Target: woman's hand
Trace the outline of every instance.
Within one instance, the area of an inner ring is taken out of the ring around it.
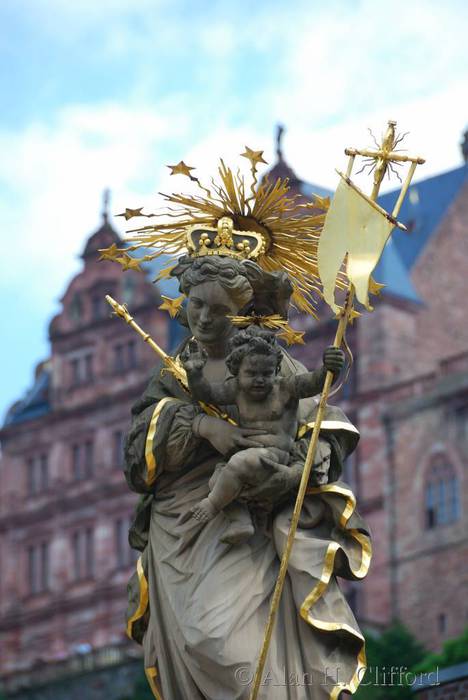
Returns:
[[[305,461],[297,461],[290,465],[285,465],[266,458],[262,458],[262,463],[272,473],[263,482],[252,488],[243,490],[242,496],[248,500],[272,503],[279,501],[288,493],[295,493],[299,486]],[[310,483],[316,485],[327,483],[331,452],[331,447],[328,441],[319,439],[311,472]],[[305,459],[307,447],[304,447],[304,459]]]
[[[263,447],[263,443],[255,441],[255,436],[265,434],[265,431],[260,429],[248,429],[235,426],[222,419],[210,416],[203,416],[198,426],[198,434],[209,441],[214,448],[223,455],[227,455],[233,452],[253,447]]]
[[[271,475],[263,482],[251,488],[244,488],[241,496],[249,501],[256,501],[262,503],[274,504],[281,499],[287,494],[299,486],[302,472],[301,468],[288,466],[274,461],[265,457],[261,459],[262,463],[267,470],[271,471]]]

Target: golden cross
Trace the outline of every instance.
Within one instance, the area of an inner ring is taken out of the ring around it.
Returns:
[[[425,159],[417,156],[402,155],[400,151],[394,150],[405,136],[397,136],[395,131],[396,121],[389,120],[386,132],[383,137],[380,145],[377,150],[346,148],[344,153],[349,156],[349,160],[346,175],[349,179],[356,155],[368,159],[368,163],[375,162],[371,169],[374,170],[373,189],[369,199],[376,200],[380,187],[382,181],[388,169],[392,163],[401,163],[410,162],[411,164],[408,174],[391,216],[396,218],[398,214],[405,196],[410,184],[417,165],[425,163]]]

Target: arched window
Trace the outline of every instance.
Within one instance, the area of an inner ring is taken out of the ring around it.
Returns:
[[[427,475],[425,494],[425,504],[426,526],[430,529],[443,525],[455,522],[460,517],[459,485],[459,481],[457,475],[453,466],[444,455],[438,455],[431,461]]]

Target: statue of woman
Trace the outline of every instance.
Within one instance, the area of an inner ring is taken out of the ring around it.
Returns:
[[[235,426],[236,406],[217,407],[227,416],[198,418],[202,410],[172,375],[157,367],[147,389],[133,409],[133,423],[126,443],[126,477],[130,488],[142,495],[130,536],[130,544],[141,551],[137,572],[129,583],[128,635],[143,645],[146,673],[155,696],[170,700],[247,700],[249,693],[301,473],[316,404],[314,399],[301,400],[294,465],[271,464],[271,477],[244,495],[255,523],[255,535],[245,543],[233,545],[220,541],[230,522],[222,511],[206,524],[182,517],[209,492],[208,482],[217,464],[233,452],[256,446],[257,431]],[[308,493],[297,532],[259,697],[264,700],[301,700],[338,697],[342,690],[355,691],[365,666],[362,635],[335,578],[360,579],[366,574],[371,550],[367,530],[354,508],[355,500],[349,488],[339,481],[343,459],[354,449],[359,434],[338,409],[330,407],[324,421]],[[286,273],[265,273],[253,261],[221,256],[182,258],[172,272],[178,279],[181,291],[187,295],[186,322],[192,334],[208,355],[204,371],[208,381],[222,381],[226,374],[227,343],[236,329],[228,317],[247,312],[254,305],[257,313],[284,313],[292,290]],[[284,352],[281,374],[304,373],[304,367]]]

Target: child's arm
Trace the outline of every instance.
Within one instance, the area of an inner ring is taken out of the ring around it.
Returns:
[[[324,351],[323,358],[323,366],[317,370],[300,374],[287,379],[291,393],[294,398],[299,399],[313,396],[318,394],[322,391],[326,376],[327,371],[333,371],[333,383],[335,382],[344,364],[344,355],[341,349],[331,346]]]
[[[235,399],[235,380],[229,380],[225,382],[210,383],[203,375],[203,369],[206,363],[207,357],[206,352],[194,341],[189,341],[186,351],[181,356],[181,361],[186,371],[190,392],[196,400],[219,405],[228,405],[234,403]]]

